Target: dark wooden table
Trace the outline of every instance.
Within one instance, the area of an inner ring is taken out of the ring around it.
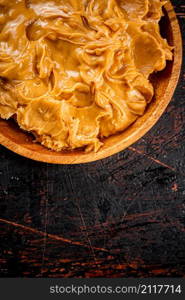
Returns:
[[[67,166],[52,165],[39,163],[20,157],[0,146],[0,277],[7,277],[154,277],[173,276],[180,277],[185,276],[185,83],[185,63],[180,81],[174,97],[167,110],[155,127],[137,143],[125,151],[105,160],[85,165]],[[185,0],[173,0],[180,23],[185,40]]]

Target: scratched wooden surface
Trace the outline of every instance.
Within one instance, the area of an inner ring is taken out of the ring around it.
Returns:
[[[185,106],[185,63],[180,82],[173,99],[166,112],[154,128],[136,144],[119,154],[105,160],[85,165],[67,166],[48,165],[31,161],[20,157],[0,146],[0,277],[128,277],[185,276]],[[185,4],[184,0],[173,1],[179,19],[185,40]]]

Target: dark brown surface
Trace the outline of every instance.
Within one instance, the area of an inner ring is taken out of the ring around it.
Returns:
[[[155,127],[135,145],[113,157],[91,164],[71,166],[61,166],[44,164],[31,161],[16,155],[0,146],[0,277],[128,277],[185,276],[185,148],[185,64],[180,81],[174,97],[167,110]],[[176,10],[185,39],[185,5],[184,0],[171,1],[176,5]]]

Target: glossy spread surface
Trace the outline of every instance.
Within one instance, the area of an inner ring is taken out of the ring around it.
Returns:
[[[124,130],[140,116],[144,114],[147,105],[151,100],[154,94],[154,89],[149,79],[151,74],[165,68],[167,60],[172,60],[172,52],[166,41],[161,37],[159,29],[159,21],[162,15],[162,7],[164,2],[157,0],[57,0],[50,1],[39,0],[0,0],[0,116],[5,119],[15,117],[20,127],[24,130],[32,132],[36,137],[37,141],[47,147],[57,151],[64,149],[74,149],[83,147],[87,151],[97,151],[102,144],[102,138],[106,137]]]

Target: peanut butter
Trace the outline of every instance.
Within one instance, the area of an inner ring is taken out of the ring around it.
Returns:
[[[166,1],[154,0],[34,0],[0,0],[0,117],[4,119],[15,117],[20,128],[33,133],[37,141],[47,147],[56,151],[67,150],[82,148],[86,151],[98,151],[104,138],[122,131],[132,124],[138,117],[144,114],[147,104],[153,99],[154,89],[150,81],[150,75],[165,68],[167,60],[172,60],[172,49],[160,35],[159,21],[162,16],[162,8]]]

